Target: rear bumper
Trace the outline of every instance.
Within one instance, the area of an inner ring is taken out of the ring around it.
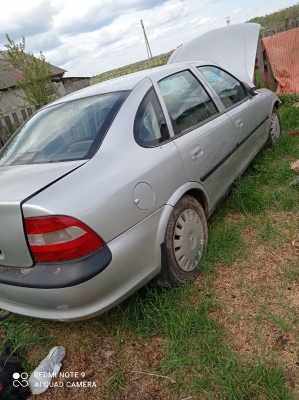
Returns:
[[[86,281],[101,273],[110,263],[112,259],[112,254],[107,244],[97,251],[82,259],[63,263],[37,263],[33,268],[18,268],[2,266],[0,264],[0,283],[7,285],[13,286],[44,289],[63,288],[77,285]]]
[[[32,287],[0,283],[0,308],[16,313],[39,318],[69,321],[81,320],[97,316],[118,304],[149,281],[160,272],[161,264],[161,254],[160,245],[163,241],[167,223],[172,210],[172,206],[164,206],[141,222],[112,241],[108,244],[112,257],[110,264],[99,273],[89,279],[72,286],[46,288],[34,285]],[[57,263],[55,271],[51,270],[56,283],[59,279],[60,273],[55,274],[58,265]],[[69,275],[69,280],[75,282],[75,277]],[[86,267],[82,263],[81,270]],[[93,256],[98,257],[97,251]],[[66,269],[63,274],[67,273]]]

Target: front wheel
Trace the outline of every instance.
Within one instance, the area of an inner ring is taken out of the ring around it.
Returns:
[[[165,236],[165,242],[168,261],[168,272],[170,276],[170,281],[178,283],[185,283],[191,280],[195,280],[199,273],[199,264],[207,247],[208,239],[208,230],[206,218],[203,209],[196,199],[191,196],[187,195],[180,200],[174,208],[169,220]]]
[[[272,113],[270,118],[271,118],[270,122],[269,139],[269,145],[273,145],[279,138],[281,135],[281,127],[280,118],[277,110],[276,107],[273,107]]]

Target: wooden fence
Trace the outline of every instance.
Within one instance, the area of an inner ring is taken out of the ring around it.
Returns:
[[[37,106],[33,108],[32,107],[28,107],[25,109],[21,109],[20,112],[22,116],[22,119],[19,118],[16,112],[11,112],[10,115],[7,115],[0,119],[0,149],[2,148],[5,143],[17,129],[18,128],[20,127],[22,123],[28,119],[39,107]]]

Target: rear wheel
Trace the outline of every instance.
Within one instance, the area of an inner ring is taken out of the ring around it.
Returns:
[[[270,123],[269,138],[269,144],[272,145],[278,140],[281,135],[281,127],[280,118],[277,110],[276,107],[273,107]]]
[[[195,280],[199,273],[199,264],[207,247],[208,237],[208,231],[206,218],[203,210],[200,204],[191,196],[187,195],[182,198],[175,207],[170,217],[166,231],[165,240],[168,263],[168,271],[171,282],[184,283],[190,280]]]

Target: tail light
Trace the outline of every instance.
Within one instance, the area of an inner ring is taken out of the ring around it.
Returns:
[[[66,216],[46,216],[42,217],[37,217],[25,218],[25,227],[31,251],[36,262],[58,262],[71,260],[81,258],[98,249],[105,245],[105,242],[91,229],[81,222],[73,218]]]

